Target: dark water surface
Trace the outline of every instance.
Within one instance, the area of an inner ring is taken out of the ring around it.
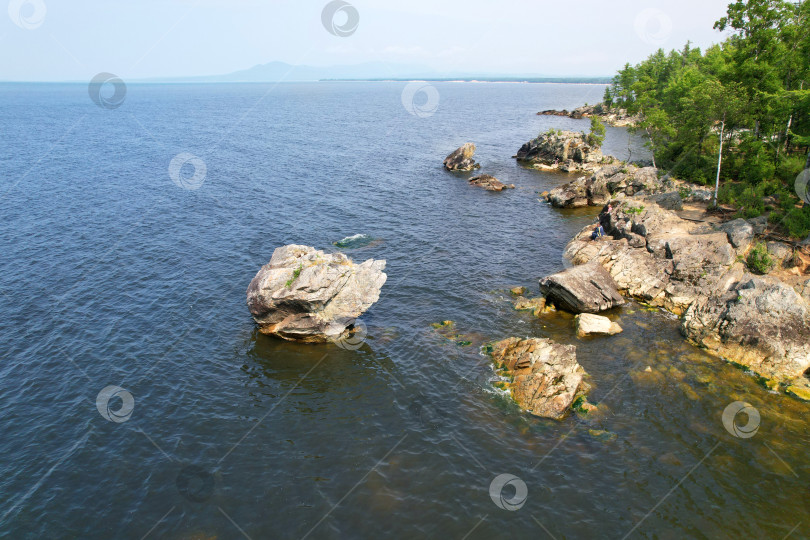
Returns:
[[[436,83],[441,105],[431,117],[411,116],[400,101],[404,83],[315,83],[270,85],[130,85],[123,106],[111,111],[95,106],[83,85],[0,85],[0,211],[0,536],[12,538],[545,538],[781,538],[810,536],[808,405],[767,391],[752,377],[683,343],[675,317],[632,304],[611,314],[626,330],[614,338],[577,340],[569,316],[537,318],[513,310],[507,288],[523,284],[536,292],[538,278],[563,268],[561,250],[572,235],[594,219],[594,211],[565,212],[538,202],[537,192],[565,182],[567,176],[520,169],[511,157],[522,143],[549,126],[587,130],[588,122],[533,115],[536,111],[600,101],[602,86]],[[380,299],[363,318],[370,336],[359,350],[286,343],[257,334],[245,304],[245,287],[278,245],[300,243],[333,250],[332,242],[361,232],[378,240],[347,252],[353,259],[386,258],[388,278]],[[493,372],[478,348],[483,342],[515,335],[549,337],[575,345],[602,413],[555,422],[524,415],[492,386]],[[441,169],[442,158],[466,141],[476,142],[482,169],[518,189],[490,194]],[[740,399],[759,409],[762,424],[753,438],[734,437],[720,422],[725,406]],[[182,151],[197,155],[208,168],[203,185],[194,191],[180,188],[169,178],[169,163]],[[518,511],[502,510],[490,499],[490,482],[503,472],[515,475],[528,487],[526,502]],[[133,395],[132,416],[108,422],[96,408],[97,394],[111,384]],[[473,345],[460,346],[436,333],[429,324],[450,318]],[[629,138],[622,129],[608,129],[607,152],[625,157]]]

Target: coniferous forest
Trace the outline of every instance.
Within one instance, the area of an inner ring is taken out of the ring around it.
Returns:
[[[721,137],[723,142],[718,204],[734,207],[741,217],[748,218],[765,214],[775,227],[791,237],[804,238],[810,231],[810,206],[798,197],[795,188],[797,176],[810,166],[810,0],[797,3],[780,0],[750,0],[734,2],[728,6],[726,16],[715,22],[714,28],[727,35],[722,42],[703,51],[687,43],[682,49],[668,52],[660,49],[638,65],[627,64],[616,76],[605,94],[605,103],[641,116],[637,129],[646,132],[656,165],[675,176],[701,184],[715,185]]]

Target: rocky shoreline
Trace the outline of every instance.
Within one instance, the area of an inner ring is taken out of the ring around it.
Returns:
[[[556,207],[602,206],[597,224],[604,230],[604,236],[593,238],[594,225],[589,225],[567,244],[564,255],[574,265],[598,264],[610,274],[622,294],[653,306],[661,307],[681,317],[681,332],[687,340],[724,359],[756,373],[771,390],[779,389],[810,400],[810,276],[795,251],[810,250],[778,242],[763,244],[776,262],[767,275],[758,275],[747,263],[749,254],[761,241],[767,222],[759,219],[716,222],[691,219],[679,213],[688,202],[699,202],[706,196],[685,191],[682,184],[659,178],[655,169],[605,167],[588,178],[579,178],[550,192],[546,199]]]
[[[767,218],[739,219],[724,222],[706,211],[713,193],[705,188],[673,179],[652,167],[639,167],[621,162],[588,145],[585,134],[552,130],[524,144],[514,158],[536,169],[586,173],[542,195],[555,208],[576,208],[589,206],[602,207],[596,223],[586,227],[566,245],[564,256],[573,267],[540,280],[540,297],[525,299],[526,290],[512,290],[519,295],[514,309],[531,310],[536,317],[560,309],[577,314],[575,321],[577,336],[598,335],[609,336],[621,332],[621,327],[607,318],[595,314],[623,304],[622,295],[680,316],[680,331],[687,341],[756,375],[769,388],[810,401],[810,238],[798,245],[766,240]],[[539,416],[558,418],[574,408],[582,414],[595,409],[586,399],[588,386],[572,374],[585,375],[576,362],[576,349],[555,348],[545,341],[512,337],[489,347],[498,374],[507,376],[509,381],[501,384],[522,409]],[[761,269],[750,256],[754,250],[763,250],[773,261],[772,267]],[[576,118],[595,112],[577,110]]]
[[[712,192],[659,174],[658,169],[624,164],[588,143],[585,134],[552,130],[521,146],[516,159],[539,168],[587,173],[543,195],[548,202],[557,208],[602,207],[596,223],[587,226],[567,244],[563,255],[573,266],[539,281],[540,296],[527,299],[525,287],[512,288],[516,310],[530,310],[536,317],[561,309],[575,314],[574,323],[577,336],[610,336],[623,332],[619,323],[597,314],[625,304],[625,297],[678,314],[684,339],[757,375],[765,386],[810,401],[810,238],[797,245],[762,240],[767,228],[767,218],[723,222],[705,211]],[[341,253],[328,254],[308,246],[290,245],[276,249],[269,263],[260,270],[247,289],[247,304],[260,332],[295,341],[342,343],[356,331],[357,318],[377,301],[386,278],[384,261],[369,260],[357,265]],[[599,408],[587,402],[587,375],[576,359],[576,346],[558,344],[549,339],[510,337],[484,346],[502,380],[495,385],[509,392],[518,407],[536,416],[559,419],[574,410],[581,414],[593,413]],[[446,157],[443,167],[452,172],[469,172],[481,167],[474,159],[475,145],[469,142]],[[469,183],[495,192],[510,188],[491,176],[484,174],[469,179]],[[763,250],[776,263],[764,269],[750,255]],[[464,345],[472,342],[452,332],[447,338]],[[450,332],[454,324],[447,320],[433,328]]]
[[[544,116],[565,116],[574,119],[579,119],[588,118],[596,116],[605,124],[615,127],[628,127],[637,125],[641,119],[639,115],[629,115],[625,109],[614,108],[610,108],[600,102],[599,104],[591,106],[587,105],[577,108],[572,111],[564,110],[547,110],[536,113],[537,115]]]

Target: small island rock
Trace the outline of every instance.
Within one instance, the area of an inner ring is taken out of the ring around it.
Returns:
[[[554,419],[561,419],[566,415],[575,399],[587,385],[582,381],[586,373],[576,360],[576,347],[572,345],[561,345],[548,339],[511,337],[493,344],[491,354],[496,365],[505,369],[514,377],[510,389],[511,396],[520,408],[534,415]]]
[[[585,169],[594,169],[605,159],[599,147],[588,145],[586,135],[580,132],[551,130],[522,145],[515,157],[520,161],[533,165],[537,168],[546,169],[559,169],[567,172]]]
[[[250,284],[247,291],[247,303],[251,313],[261,332],[289,340],[307,342],[322,342],[339,340],[354,324],[356,319],[379,299],[380,291],[387,278],[384,272],[386,261],[369,259],[361,264],[355,264],[342,253],[327,254],[312,247],[300,245],[287,245],[276,249],[269,263],[261,268]]]
[[[480,168],[479,164],[475,162],[473,158],[476,148],[475,144],[471,143],[466,143],[446,157],[443,163],[445,168],[450,171],[471,171]]]

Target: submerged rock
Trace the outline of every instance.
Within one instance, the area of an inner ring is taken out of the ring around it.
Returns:
[[[323,342],[339,339],[354,326],[356,319],[378,300],[381,288],[388,277],[384,274],[385,261],[369,259],[361,264],[355,264],[342,253],[327,254],[312,247],[300,245],[287,245],[276,249],[269,263],[261,268],[250,284],[247,291],[247,303],[251,313],[261,332],[289,340],[307,342]]]
[[[543,313],[546,303],[546,299],[543,297],[528,298],[520,297],[516,300],[514,308],[519,311],[532,311],[533,315],[537,316]]]
[[[573,313],[596,313],[622,305],[626,302],[619,293],[615,282],[608,272],[598,263],[594,262],[589,264],[573,267],[559,273],[546,277],[540,281],[540,288],[547,300],[553,302],[557,307]]]
[[[339,241],[332,243],[337,247],[344,249],[353,249],[367,246],[375,240],[372,237],[366,234],[356,234],[351,236],[346,237]]]
[[[575,316],[575,325],[578,337],[585,337],[591,335],[614,335],[622,332],[623,330],[619,324],[612,321],[606,317],[587,313],[583,313]]]
[[[480,168],[479,164],[475,162],[473,158],[476,148],[473,143],[466,143],[446,157],[443,163],[445,168],[450,171],[471,171]]]
[[[609,442],[613,441],[617,438],[617,434],[605,430],[593,429],[588,430],[589,435],[599,441],[604,442]]]
[[[508,185],[502,183],[496,178],[490,175],[483,174],[469,179],[470,185],[481,187],[489,191],[502,191],[506,189],[512,189],[515,187],[513,183]]]
[[[586,373],[576,360],[576,348],[572,345],[560,345],[548,339],[531,338],[525,339],[512,337],[493,344],[491,355],[496,365],[507,370],[513,379],[509,389],[512,397],[521,409],[537,416],[555,419],[563,418],[584,386],[583,377]]]
[[[472,345],[474,336],[461,334],[457,333],[455,322],[450,320],[446,320],[438,323],[432,323],[431,326],[438,334],[450,341],[461,347]]]

